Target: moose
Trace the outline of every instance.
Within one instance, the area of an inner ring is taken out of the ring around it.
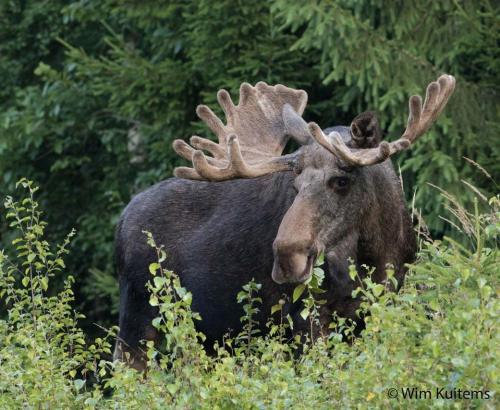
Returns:
[[[308,280],[319,252],[324,254],[324,290],[321,316],[327,317],[334,313],[355,320],[359,301],[351,296],[356,284],[349,277],[349,264],[353,262],[360,273],[366,266],[373,267],[373,279],[379,283],[385,281],[387,265],[393,267],[399,287],[403,281],[407,264],[415,260],[416,240],[410,215],[406,208],[400,183],[389,158],[408,148],[427,131],[444,108],[454,89],[455,78],[447,74],[428,85],[424,103],[419,95],[409,98],[409,116],[404,134],[393,142],[382,141],[382,134],[375,112],[365,112],[355,117],[350,126],[336,126],[323,130],[315,123],[307,123],[302,117],[308,98],[306,91],[260,82],[253,86],[243,82],[240,88],[239,103],[235,105],[227,91],[221,89],[216,96],[227,120],[225,125],[206,105],[197,106],[197,115],[217,135],[218,143],[195,135],[190,140],[190,145],[182,140],[175,140],[172,147],[179,155],[192,163],[192,167],[175,168],[175,177],[160,182],[134,197],[123,212],[116,231],[116,259],[120,288],[119,336],[115,349],[115,359],[124,360],[137,369],[145,369],[145,359],[140,347],[143,340],[158,340],[159,335],[151,323],[157,312],[149,303],[149,296],[145,285],[150,278],[148,267],[156,259],[156,253],[146,242],[144,231],[149,231],[167,253],[166,267],[179,275],[182,285],[192,293],[192,309],[203,316],[196,326],[206,337],[208,347],[228,333],[241,331],[242,307],[236,303],[236,294],[252,279],[262,284],[260,295],[262,303],[258,319],[263,332],[271,308],[285,294],[290,294],[296,284]],[[301,331],[300,304],[288,300],[282,308],[293,318],[295,331]],[[290,137],[300,145],[292,154],[282,155]]]

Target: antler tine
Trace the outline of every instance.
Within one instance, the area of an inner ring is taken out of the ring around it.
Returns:
[[[254,96],[254,89],[249,83],[245,82],[240,85],[240,89],[239,90],[240,96],[238,104],[238,106],[243,106],[247,104],[249,99]]]
[[[205,180],[192,168],[182,166],[180,167],[176,167],[174,170],[174,176],[178,178],[188,179],[193,180]]]
[[[224,112],[226,116],[226,117],[230,117],[234,116],[235,106],[231,98],[229,93],[224,89],[222,89],[218,91],[217,95],[217,99]]]
[[[248,171],[241,154],[240,146],[235,135],[231,135],[228,142],[229,156],[229,163],[224,167],[219,167],[211,165],[209,161],[202,151],[196,151],[193,153],[192,160],[194,168],[199,175],[207,180],[216,181],[226,180],[238,175],[238,173],[247,173]]]
[[[263,161],[255,165],[251,165],[247,164],[243,156],[238,139],[235,135],[231,135],[228,141],[229,161],[225,167],[221,167],[220,164],[211,164],[210,158],[208,158],[199,150],[194,152],[192,158],[193,165],[196,172],[201,178],[212,181],[221,181],[236,178],[253,178],[275,172],[289,170],[295,156],[291,155],[273,158],[267,161]]]
[[[191,161],[192,157],[196,150],[194,149],[188,144],[182,140],[176,139],[173,144],[173,147],[176,153],[187,160]],[[216,158],[212,158],[208,157],[207,160],[211,165],[217,166],[221,166],[224,162]],[[202,144],[198,144],[201,145],[208,144],[209,140],[205,140],[198,137],[200,140],[204,140]],[[210,145],[207,147],[212,148]]]
[[[407,139],[412,143],[429,129],[432,124],[437,118],[444,108],[455,87],[455,77],[448,75],[441,75],[437,81],[429,83],[426,92],[426,97],[422,107],[421,96],[411,96],[409,105],[410,113],[406,129],[401,138]]]
[[[383,162],[391,155],[390,145],[386,142],[382,142],[377,148],[360,150],[355,152],[350,150],[350,149],[344,142],[340,134],[334,130],[327,137],[316,123],[313,122],[308,125],[310,133],[316,142],[347,163],[354,166],[361,166],[372,165],[372,161]],[[361,153],[367,154],[369,151],[369,155],[358,155]]]
[[[198,116],[214,133],[219,138],[219,142],[223,142],[224,132],[225,127],[221,120],[217,117],[209,107],[205,105],[197,105],[196,112]]]
[[[448,75],[441,75],[438,80],[429,84],[426,91],[426,96],[423,106],[421,96],[412,96],[409,101],[409,116],[406,129],[402,136],[398,140],[388,143],[383,141],[377,148],[360,149],[352,152],[337,132],[333,132],[327,138],[317,125],[313,123],[309,124],[309,130],[312,136],[319,144],[344,161],[354,166],[365,166],[380,163],[384,161],[391,156],[410,147],[413,142],[426,132],[437,118],[444,108],[455,87],[455,77]]]
[[[225,130],[225,126],[212,110],[207,105],[198,105],[196,111],[199,118],[215,133],[218,138],[219,144],[208,139],[197,136],[191,136],[190,141],[192,147],[182,140],[178,139],[174,141],[173,146],[176,153],[187,160],[191,161],[194,153],[196,149],[208,151],[216,160],[224,160],[227,154],[221,145],[226,145]],[[228,118],[232,117],[234,112],[235,106],[229,94],[226,90],[222,89],[217,92],[217,98],[220,105]],[[211,165],[215,165],[211,158],[206,159]],[[184,175],[184,170],[180,172]]]
[[[210,140],[196,136],[192,136],[190,139],[190,142],[193,147],[199,150],[206,150],[211,154],[217,159],[225,159],[226,153],[219,145]],[[190,160],[192,157],[186,159]]]

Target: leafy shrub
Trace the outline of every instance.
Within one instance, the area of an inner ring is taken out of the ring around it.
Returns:
[[[15,258],[11,258],[2,250],[0,254],[0,294],[6,305],[8,312],[7,319],[0,321],[0,364],[2,376],[0,380],[0,407],[5,408],[17,408],[27,406],[38,408],[72,407],[79,389],[84,385],[84,380],[77,378],[77,374],[86,377],[90,374],[99,375],[100,355],[111,352],[109,338],[97,339],[92,345],[86,345],[85,336],[76,322],[84,316],[74,311],[71,304],[74,300],[72,288],[73,279],[70,275],[65,278],[63,290],[51,292],[50,285],[53,278],[61,274],[65,266],[63,258],[68,252],[67,248],[74,231],[69,234],[62,244],[52,248],[44,238],[46,225],[34,197],[37,188],[29,181],[23,179],[18,182],[30,194],[19,203],[8,197],[4,203],[8,211],[6,218],[18,234],[12,242],[16,250]]]
[[[149,234],[145,239],[157,250],[158,262],[151,264],[150,303],[160,309],[152,324],[164,334],[161,348],[147,345],[148,371],[142,374],[110,360],[112,331],[90,343],[77,324],[81,316],[73,310],[72,278],[64,274],[64,260],[72,232],[60,246],[52,247],[44,240],[45,225],[34,197],[36,190],[30,181],[22,180],[19,185],[27,190],[29,196],[19,202],[6,198],[7,218],[16,234],[14,257],[0,252],[0,295],[8,311],[7,319],[0,321],[0,407],[5,408],[248,408],[426,408],[430,405],[447,408],[493,408],[497,407],[499,348],[498,325],[499,251],[499,197],[494,197],[486,204],[489,212],[479,213],[477,205],[471,213],[450,197],[453,213],[461,219],[454,222],[471,243],[467,247],[451,239],[424,243],[417,262],[410,268],[405,285],[398,294],[391,292],[388,285],[374,283],[369,275],[355,292],[363,299],[359,313],[365,316],[366,328],[360,338],[346,338],[353,326],[341,318],[332,317],[331,332],[312,341],[313,336],[289,341],[284,336],[290,324],[285,318],[269,322],[270,332],[267,336],[257,334],[254,319],[260,303],[258,293],[261,286],[252,281],[237,296],[244,305],[242,334],[215,347],[215,355],[207,355],[200,343],[203,337],[194,326],[200,315],[190,310],[191,294],[181,286],[178,275],[161,267],[167,255]],[[303,316],[313,320],[320,301],[321,270],[317,269],[310,283],[296,287],[292,299],[304,298]],[[471,399],[449,399],[436,397],[436,388],[446,392],[469,391],[482,392]],[[403,399],[404,388],[432,391],[432,399]],[[52,288],[52,279],[57,275],[65,277],[65,286],[58,290]],[[272,309],[275,316],[282,315],[279,304]],[[392,388],[397,390],[398,399],[388,395]],[[356,279],[357,272],[352,267],[351,276]]]

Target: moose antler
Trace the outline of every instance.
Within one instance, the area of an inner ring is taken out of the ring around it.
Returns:
[[[182,140],[174,140],[173,149],[185,159],[192,161],[193,168],[177,167],[174,172],[177,177],[202,180],[219,181],[235,178],[251,178],[291,168],[294,156],[280,156],[288,140],[293,133],[289,132],[283,116],[285,111],[293,111],[300,115],[304,111],[307,101],[307,93],[302,90],[295,90],[282,85],[270,86],[263,82],[259,82],[254,87],[247,83],[243,83],[240,88],[239,104],[235,106],[227,90],[220,90],[217,95],[218,102],[225,113],[227,121],[226,125],[205,105],[198,106],[196,111],[198,115],[218,137],[218,143],[194,135],[190,140],[192,147]],[[211,157],[204,155],[203,149],[212,155]]]
[[[380,143],[379,147],[351,151],[343,141],[340,135],[336,132],[330,133],[328,137],[324,134],[317,124],[313,123],[309,123],[309,129],[312,136],[317,142],[329,151],[343,160],[347,163],[354,166],[364,166],[376,164],[385,161],[388,157],[408,148],[417,139],[426,132],[437,118],[444,108],[455,87],[455,78],[450,75],[441,75],[436,82],[431,82],[427,88],[425,101],[423,105],[421,97],[417,95],[410,97],[409,104],[409,116],[406,129],[402,136],[398,140],[389,143],[385,142]]]

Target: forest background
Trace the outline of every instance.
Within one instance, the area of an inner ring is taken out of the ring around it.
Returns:
[[[440,194],[430,183],[445,189],[467,205],[476,194],[461,182],[469,183],[489,198],[499,189],[491,181],[500,179],[499,132],[500,12],[492,1],[440,1],[420,0],[411,2],[372,0],[311,1],[285,0],[272,1],[174,1],[94,0],[62,1],[5,0],[0,3],[0,116],[0,198],[12,194],[17,179],[27,176],[42,187],[38,199],[48,221],[48,237],[58,240],[76,227],[77,234],[65,263],[74,277],[78,309],[86,314],[86,327],[92,332],[92,323],[116,324],[118,291],[113,262],[113,231],[123,208],[134,194],[171,175],[173,168],[181,163],[171,148],[171,141],[196,134],[210,136],[197,119],[194,108],[202,102],[216,109],[216,90],[226,87],[235,97],[240,83],[263,81],[305,89],[310,96],[304,119],[317,122],[324,127],[349,123],[360,111],[376,110],[388,141],[398,137],[406,124],[408,96],[423,93],[426,85],[444,72],[457,78],[457,89],[440,120],[412,149],[394,160],[401,172],[408,203],[420,211],[434,239],[450,233],[450,226],[442,218],[444,203]],[[11,240],[6,219],[0,219],[0,248],[9,248]],[[475,161],[491,174],[492,180],[472,166],[465,158]]]

